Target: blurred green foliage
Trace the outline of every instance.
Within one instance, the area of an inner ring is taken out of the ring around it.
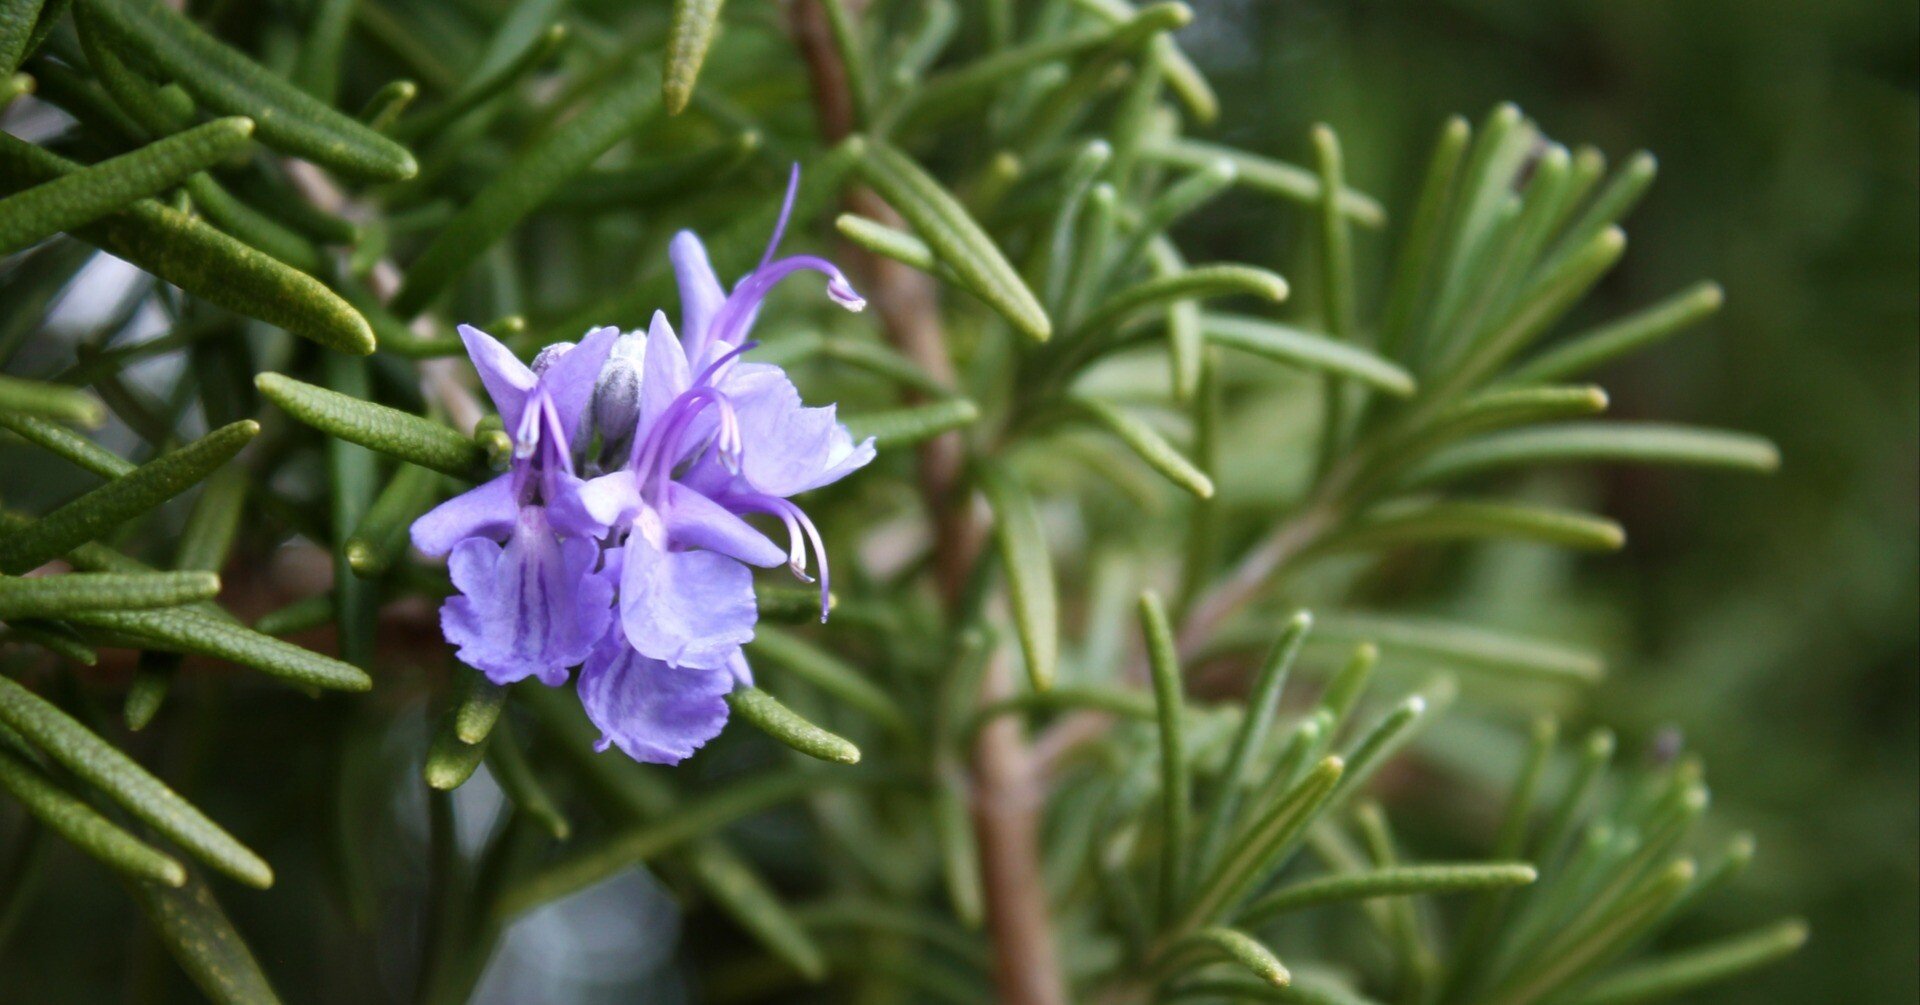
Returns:
[[[1702,330],[1600,372],[1620,417],[1666,416],[1765,433],[1783,449],[1782,472],[1766,482],[1700,478],[1665,468],[1568,473],[1548,490],[1596,500],[1628,528],[1630,548],[1572,571],[1523,553],[1488,559],[1470,572],[1470,595],[1436,583],[1435,605],[1522,627],[1553,619],[1606,650],[1612,670],[1593,701],[1629,739],[1677,728],[1707,762],[1724,823],[1754,830],[1770,867],[1749,873],[1701,922],[1718,925],[1799,905],[1816,932],[1805,950],[1759,982],[1694,994],[1698,1002],[1912,1001],[1920,991],[1914,961],[1920,949],[1920,595],[1920,65],[1920,7],[1877,0],[1547,4],[1502,0],[1346,4],[1294,2],[1203,5],[1187,43],[1223,93],[1274,95],[1273,100],[1225,102],[1219,132],[1232,144],[1301,160],[1312,121],[1331,121],[1346,140],[1354,183],[1371,192],[1406,193],[1418,180],[1432,123],[1448,112],[1516,95],[1553,135],[1585,138],[1615,156],[1642,145],[1660,156],[1660,180],[1632,219],[1630,253],[1585,309],[1602,316],[1653,301],[1706,274],[1726,288],[1727,306]],[[1223,255],[1251,258],[1301,240],[1299,218],[1233,206],[1195,224]]]

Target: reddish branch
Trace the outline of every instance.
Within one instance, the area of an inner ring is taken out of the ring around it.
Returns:
[[[972,753],[973,820],[980,858],[988,934],[993,946],[999,1000],[1008,1005],[1064,1005],[1066,998],[1041,871],[1039,824],[1044,795],[1021,724],[1004,716],[980,731]],[[965,443],[957,432],[927,440],[919,449],[920,490],[934,525],[939,587],[950,609],[954,608],[977,561],[984,532],[964,489]],[[955,373],[940,325],[935,283],[925,273],[879,256],[854,254],[888,340],[937,381],[951,386]],[[789,9],[792,30],[807,66],[822,135],[835,144],[853,132],[855,110],[844,67],[825,14],[816,0],[794,0]],[[900,216],[872,191],[861,187],[848,195],[848,208],[886,225],[903,226]],[[995,657],[984,676],[983,697],[990,699],[1011,688],[1006,660]]]

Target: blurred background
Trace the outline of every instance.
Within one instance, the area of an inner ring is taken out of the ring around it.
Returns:
[[[1440,122],[1512,98],[1562,143],[1594,143],[1616,163],[1641,147],[1659,155],[1661,179],[1627,224],[1631,251],[1569,327],[1644,306],[1704,277],[1724,286],[1728,304],[1713,320],[1596,376],[1612,395],[1614,415],[1762,432],[1782,448],[1782,472],[1763,479],[1651,467],[1547,474],[1534,491],[1586,504],[1625,523],[1631,543],[1620,555],[1575,559],[1522,547],[1499,547],[1394,582],[1396,608],[1418,608],[1422,590],[1433,612],[1599,648],[1611,672],[1595,692],[1564,699],[1568,736],[1604,722],[1631,753],[1683,743],[1706,761],[1720,831],[1751,830],[1760,844],[1757,865],[1669,935],[1685,945],[1792,914],[1810,920],[1813,940],[1791,959],[1693,1002],[1911,1002],[1920,996],[1920,508],[1920,22],[1915,3],[1884,0],[1533,3],[1523,0],[1202,0],[1181,40],[1224,98],[1214,138],[1304,164],[1310,124],[1330,121],[1344,139],[1349,177],[1402,216]],[[558,913],[515,927],[481,996],[486,1002],[625,1001],[681,934],[672,896],[637,872]],[[87,1000],[141,1000],[157,971],[189,995],[153,942],[135,937],[123,898],[75,855],[51,865],[46,888],[65,893],[54,923],[23,926],[0,963],[57,985],[29,985],[22,1000],[46,1000],[45,987],[86,988]],[[1311,310],[1309,215],[1254,198],[1227,198],[1182,227],[1192,258],[1265,263],[1285,270]],[[311,749],[245,767],[205,804],[217,819],[250,812],[272,818],[283,842],[312,855],[334,808],[286,806],[274,791],[335,769]],[[415,947],[307,943],[268,906],[240,900],[233,913],[290,989],[334,959],[371,957],[398,973]],[[227,725],[229,743],[272,745],[310,706],[292,695]],[[1427,807],[1403,784],[1394,815],[1433,847],[1460,840],[1443,804]],[[499,793],[480,783],[462,790],[461,827],[484,831]],[[1364,290],[1390,250],[1383,235],[1359,233]],[[419,733],[389,737],[389,771],[413,777],[405,758],[425,745]],[[290,869],[291,902],[318,903],[324,876]],[[176,778],[208,754],[176,744],[155,754]],[[652,977],[647,1002],[680,1002],[693,994]],[[725,933],[690,931],[697,952],[726,953]],[[30,487],[59,498],[84,482]],[[0,329],[32,317],[12,303]],[[1488,779],[1507,778],[1511,764],[1489,764]],[[211,697],[192,714],[222,716]]]
[[[1917,5],[1883,0],[1545,4],[1513,0],[1329,2],[1226,0],[1201,4],[1182,40],[1225,97],[1219,136],[1232,144],[1309,164],[1308,127],[1327,120],[1347,142],[1349,176],[1402,214],[1440,121],[1512,98],[1562,143],[1593,143],[1616,161],[1643,147],[1659,156],[1660,180],[1626,224],[1630,252],[1585,310],[1615,316],[1708,277],[1726,288],[1727,306],[1707,324],[1597,375],[1621,418],[1658,418],[1762,432],[1782,447],[1784,466],[1769,480],[1640,467],[1585,474],[1541,490],[1587,498],[1626,524],[1630,545],[1621,555],[1550,567],[1533,553],[1489,553],[1447,586],[1455,610],[1467,595],[1476,619],[1543,628],[1606,650],[1612,671],[1584,708],[1604,710],[1629,751],[1675,732],[1706,761],[1720,825],[1754,832],[1761,855],[1739,885],[1674,934],[1682,940],[1784,913],[1805,914],[1814,932],[1804,951],[1764,975],[1697,996],[1699,1002],[1915,1001],[1920,949],[1920,756],[1916,739],[1920,452],[1916,396],[1920,381],[1920,105],[1916,105]],[[1220,259],[1295,262],[1305,216],[1227,200],[1193,234]],[[1378,271],[1387,245],[1377,238],[1360,246]]]

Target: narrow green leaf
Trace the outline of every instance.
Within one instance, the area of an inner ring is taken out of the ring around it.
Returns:
[[[1414,730],[1427,716],[1433,704],[1426,695],[1412,695],[1400,702],[1350,745],[1343,759],[1346,767],[1334,798],[1339,800],[1364,784],[1379,767],[1411,738]]]
[[[912,444],[970,425],[979,418],[979,410],[973,402],[963,397],[882,411],[845,415],[844,421],[856,441],[872,436],[876,446],[883,448]]]
[[[1716,313],[1724,302],[1724,294],[1717,283],[1702,282],[1622,318],[1572,336],[1513,370],[1504,380],[1514,384],[1546,383],[1584,373],[1612,360],[1657,343]]]
[[[372,681],[360,668],[190,608],[153,611],[87,612],[67,614],[66,620],[133,639],[140,647],[201,655],[246,665],[291,682],[330,690],[363,691],[370,689]]]
[[[56,233],[76,229],[116,211],[137,200],[163,192],[243,149],[255,129],[252,120],[243,117],[218,119],[0,199],[0,255],[9,254]]]
[[[576,114],[557,125],[521,153],[472,198],[407,269],[404,283],[391,302],[392,312],[403,319],[416,315],[471,267],[490,248],[524,218],[626,136],[632,135],[657,108],[661,91],[648,72],[628,72]]]
[[[476,745],[484,742],[497,725],[506,701],[507,690],[504,686],[494,683],[477,670],[458,671],[463,681],[461,698],[454,712],[454,733],[463,744]]]
[[[1450,500],[1424,505],[1400,508],[1395,512],[1368,517],[1325,539],[1319,550],[1328,552],[1489,539],[1529,540],[1583,550],[1604,551],[1618,550],[1625,542],[1624,530],[1613,520],[1567,510],[1514,503]]]
[[[1217,96],[1201,72],[1168,36],[1164,34],[1157,38],[1151,56],[1159,65],[1168,86],[1196,120],[1202,124],[1212,123],[1217,117],[1219,109]],[[1132,5],[1125,0],[1075,0],[1077,6],[1094,14],[1111,24],[1122,24],[1135,13]]]
[[[1133,229],[1126,246],[1118,253],[1112,266],[1116,273],[1124,273],[1145,251],[1150,242],[1163,234],[1176,223],[1221,194],[1237,177],[1238,169],[1232,161],[1224,158],[1203,166],[1166,188],[1146,208],[1137,226]]]
[[[757,665],[763,660],[818,688],[841,703],[860,710],[897,735],[912,736],[914,728],[906,713],[884,689],[875,684],[851,664],[787,631],[766,625],[756,627],[755,637],[746,647]]]
[[[1209,341],[1287,364],[1347,376],[1396,397],[1410,397],[1415,391],[1414,379],[1405,369],[1360,347],[1287,325],[1245,316],[1208,313],[1202,316],[1201,327]]]
[[[399,118],[418,96],[419,87],[413,80],[399,79],[387,83],[367,101],[358,118],[374,131],[387,133]]]
[[[1236,168],[1235,182],[1259,192],[1303,204],[1317,204],[1321,199],[1321,182],[1315,173],[1305,168],[1215,144],[1183,138],[1173,138],[1149,146],[1141,152],[1146,160],[1197,170],[1224,158]],[[1385,214],[1378,202],[1361,192],[1348,189],[1342,192],[1340,205],[1348,216],[1365,227],[1379,227],[1385,223]]]
[[[1059,311],[1066,301],[1067,282],[1079,248],[1080,216],[1100,173],[1112,158],[1112,148],[1105,140],[1095,139],[1083,146],[1069,163],[1059,184],[1060,194],[1044,242],[1036,241],[1030,256],[1029,274],[1034,275],[1045,305],[1052,311]]]
[[[1143,690],[1127,688],[1056,686],[1044,691],[1030,691],[1013,694],[986,704],[977,710],[968,724],[965,735],[971,739],[990,720],[1003,714],[1081,710],[1097,711],[1121,718],[1149,721],[1157,719],[1157,707],[1151,694]]]
[[[106,450],[87,438],[45,419],[0,411],[0,427],[89,471],[106,478],[116,478],[135,470],[135,465]]]
[[[1490,1005],[1524,1005],[1569,982],[1608,959],[1664,917],[1694,879],[1698,868],[1690,858],[1676,861],[1603,910],[1597,912],[1584,923],[1566,929],[1540,953],[1530,957],[1500,987],[1486,997]]]
[[[867,779],[858,772],[803,770],[761,774],[681,804],[657,822],[635,824],[611,836],[598,845],[570,855],[508,885],[497,902],[496,914],[504,920],[605,879],[639,863],[647,862],[738,820],[781,804],[839,786],[855,784]]]
[[[851,242],[872,253],[895,260],[927,273],[935,273],[939,264],[932,248],[915,235],[855,214],[843,213],[835,219],[836,229]]]
[[[1595,197],[1581,217],[1567,227],[1544,267],[1550,269],[1576,254],[1591,240],[1626,216],[1646,193],[1657,175],[1657,160],[1649,153],[1641,151],[1631,157]]]
[[[1421,435],[1421,439],[1431,443],[1477,432],[1560,419],[1589,417],[1604,412],[1611,403],[1606,392],[1598,386],[1562,386],[1554,385],[1487,391],[1469,398],[1443,413]]]
[[[1077,395],[1072,398],[1074,405],[1117,437],[1144,462],[1179,487],[1201,499],[1210,499],[1215,491],[1212,480],[1146,423],[1122,411],[1114,405],[1089,396]]]
[[[844,738],[812,723],[760,689],[748,686],[738,686],[727,697],[728,705],[749,723],[783,744],[811,757],[843,764],[857,764],[861,756],[858,747]]]
[[[220,42],[161,0],[79,0],[84,10],[110,32],[122,56],[152,69],[157,78],[176,81],[205,106],[227,114],[251,116],[258,124],[260,139],[269,145],[353,175],[383,180],[403,180],[417,174],[417,164],[407,149],[332,108],[250,60],[238,50]]]
[[[1577,1005],[1625,1005],[1674,998],[1707,985],[1717,983],[1777,961],[1798,951],[1809,937],[1806,922],[1792,918],[1743,934],[1628,967],[1603,979],[1572,1001]]]
[[[1194,300],[1248,294],[1277,304],[1288,296],[1288,285],[1282,277],[1268,270],[1246,265],[1219,264],[1198,266],[1176,274],[1148,278],[1120,290],[1108,297],[1076,328],[1075,339],[1090,338],[1127,320],[1140,311],[1182,300]]]
[[[214,597],[220,590],[220,578],[209,572],[163,572],[155,573],[78,573],[28,578],[0,576],[0,619],[63,617],[72,612],[173,607]]]
[[[769,886],[743,857],[721,843],[701,843],[688,851],[687,866],[714,902],[770,951],[790,965],[806,980],[818,982],[826,976],[827,964],[823,951],[789,910],[780,893]]]
[[[80,778],[100,790],[134,815],[208,864],[249,885],[266,889],[274,879],[269,865],[131,759],[65,713],[11,679],[0,676],[0,723],[7,724]]]
[[[1375,642],[1386,650],[1400,652],[1452,667],[1551,679],[1567,679],[1582,682],[1596,681],[1604,672],[1604,662],[1593,654],[1538,640],[1509,635],[1470,625],[1410,616],[1347,612],[1322,616],[1320,635],[1330,640]]]
[[[918,84],[926,69],[940,57],[950,43],[960,22],[959,7],[953,0],[933,0],[919,6],[917,19],[895,46],[891,77],[895,86],[904,90]]]
[[[538,822],[555,840],[566,840],[571,834],[571,824],[549,794],[527,761],[508,725],[503,723],[497,727],[498,734],[486,744],[485,759],[493,776],[516,808]]]
[[[203,479],[239,452],[259,430],[258,422],[244,420],[216,430],[181,449],[162,456],[117,479],[87,493],[26,526],[0,534],[0,571],[17,574],[31,569],[101,535],[116,526],[155,507]]]
[[[1231,832],[1237,818],[1238,805],[1244,790],[1253,780],[1248,776],[1256,753],[1264,750],[1288,677],[1313,624],[1310,612],[1299,611],[1287,620],[1268,655],[1256,672],[1249,690],[1244,712],[1217,783],[1202,834],[1202,861],[1211,863],[1215,851]]]
[[[431,505],[439,476],[431,469],[408,463],[393,474],[344,545],[345,557],[354,574],[364,577],[378,576],[386,572],[407,547],[409,526]]]
[[[331,593],[324,593],[294,601],[283,607],[261,616],[255,623],[254,628],[261,633],[274,636],[294,634],[307,631],[333,620],[334,602]]]
[[[1534,811],[1534,804],[1558,737],[1558,723],[1548,716],[1535,720],[1528,753],[1508,797],[1491,855],[1497,859],[1512,859],[1522,852]],[[1474,902],[1462,928],[1457,958],[1464,965],[1476,965],[1486,957],[1487,948],[1507,920],[1511,898],[1505,890],[1490,890]]]
[[[132,882],[126,885],[162,942],[198,988],[216,1005],[276,1005],[279,1001],[253,955],[234,928],[204,881],[190,877],[186,886],[176,890],[152,884]]]
[[[65,660],[85,666],[95,666],[98,662],[97,652],[83,640],[76,637],[70,628],[58,622],[14,622],[7,625],[5,634],[9,641],[18,641],[33,644]]]
[[[1072,236],[1073,254],[1070,263],[1065,263],[1065,292],[1060,299],[1059,314],[1069,328],[1078,328],[1077,322],[1097,295],[1103,292],[1111,275],[1111,248],[1119,224],[1119,197],[1117,188],[1110,182],[1102,181],[1093,185],[1087,195],[1084,218]]]
[[[1719,468],[1769,474],[1779,467],[1779,451],[1770,441],[1755,435],[1657,423],[1573,422],[1489,434],[1438,452],[1406,476],[1411,485],[1434,485],[1486,472],[1540,464],[1613,462]]]
[[[1248,905],[1236,917],[1244,925],[1260,925],[1284,913],[1336,902],[1398,896],[1426,896],[1506,888],[1530,884],[1537,879],[1537,872],[1529,863],[1471,863],[1406,866],[1329,875],[1289,885]]]
[[[183,213],[152,200],[138,200],[124,210],[74,231],[77,237],[209,302],[269,323],[334,350],[364,355],[374,349],[374,337],[365,319],[322,282]],[[5,134],[0,134],[0,193],[9,193],[82,170],[79,165]]]
[[[40,16],[44,0],[0,0],[0,76],[11,76],[28,55],[30,42],[33,38],[35,25]],[[4,108],[4,101],[0,101],[0,108]]]
[[[446,131],[455,121],[507,89],[556,53],[568,38],[568,29],[562,24],[554,24],[526,38],[520,49],[506,54],[506,59],[490,72],[472,77],[442,104],[397,125],[393,131],[396,136],[406,139],[433,137]]]
[[[1184,736],[1184,696],[1172,628],[1159,597],[1149,590],[1140,597],[1139,612],[1145,636],[1157,714],[1161,800],[1160,916],[1164,920],[1171,918],[1177,905],[1183,900],[1189,856],[1188,837],[1191,807],[1191,775]]]
[[[29,763],[0,746],[0,785],[12,794],[30,814],[78,848],[104,864],[131,877],[177,887],[186,883],[186,872],[180,863],[120,828],[79,799],[66,792]]]
[[[1431,154],[1410,225],[1396,253],[1394,270],[1380,326],[1379,348],[1383,356],[1400,359],[1415,326],[1414,312],[1428,298],[1444,265],[1437,251],[1458,173],[1472,130],[1465,119],[1454,115],[1445,124]]]
[[[224,567],[242,518],[250,486],[248,475],[243,468],[227,467],[217,471],[207,479],[195,501],[175,551],[175,567],[179,569],[217,572]]]
[[[1351,233],[1337,195],[1344,190],[1343,156],[1338,139],[1331,127],[1316,125],[1311,134],[1321,183],[1319,242],[1321,273],[1321,313],[1328,336],[1342,342],[1353,342],[1356,320]],[[1344,451],[1345,440],[1349,432],[1347,419],[1348,391],[1334,372],[1323,373],[1321,400],[1322,414],[1314,478],[1324,477]]]
[[[455,475],[470,476],[485,466],[484,452],[475,441],[440,423],[396,409],[362,400],[275,373],[261,373],[254,381],[263,395],[298,420],[328,434],[414,464]]]
[[[1272,951],[1251,936],[1239,930],[1221,927],[1207,927],[1187,935],[1168,952],[1175,952],[1190,948],[1203,948],[1219,954],[1243,966],[1261,980],[1274,987],[1288,987],[1291,983],[1291,974]]]
[[[994,535],[1007,578],[1016,629],[1034,691],[1051,689],[1057,671],[1059,639],[1056,592],[1052,564],[1034,504],[1025,487],[1010,473],[994,464],[983,464],[979,470],[980,483],[994,514]]]
[[[978,846],[972,826],[964,783],[952,777],[944,777],[934,794],[933,824],[941,853],[942,875],[948,898],[956,917],[969,928],[978,928],[984,916],[984,897],[981,886]]]
[[[1246,894],[1253,883],[1281,860],[1318,816],[1337,786],[1347,765],[1339,756],[1325,757],[1236,840],[1221,862],[1215,867],[1194,898],[1177,930],[1190,930],[1221,917]]]
[[[858,165],[862,176],[912,225],[917,233],[975,294],[985,301],[1018,330],[1036,340],[1044,340],[1052,333],[1051,323],[1037,299],[991,239],[949,192],[904,154],[879,139],[867,138],[862,145]]]
[[[676,116],[685,108],[692,95],[697,77],[713,40],[724,0],[674,0],[668,39],[668,56],[662,91],[667,112]]]
[[[104,420],[104,410],[99,401],[83,390],[63,385],[28,380],[0,375],[0,412],[10,416],[69,422],[90,427],[98,426]],[[7,200],[0,200],[0,211],[4,211]]]
[[[1125,51],[1164,32],[1180,28],[1191,20],[1191,10],[1183,3],[1156,3],[1108,24],[1007,48],[955,70],[932,77],[916,89],[896,117],[922,128],[961,111],[996,94],[1001,85],[1038,68],[1102,50]]]
[[[464,784],[479,766],[488,748],[487,734],[482,734],[479,743],[466,743],[458,734],[459,724],[458,709],[444,716],[435,730],[423,767],[423,776],[428,785],[435,791],[450,791]]]
[[[1483,382],[1573,307],[1616,263],[1625,249],[1625,234],[1612,227],[1596,235],[1589,244],[1556,268],[1542,271],[1515,300],[1505,317],[1468,349],[1459,365],[1450,371],[1434,396],[1436,401],[1450,401],[1463,390]]]

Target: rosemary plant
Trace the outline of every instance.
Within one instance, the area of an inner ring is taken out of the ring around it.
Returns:
[[[1774,447],[1742,433],[1610,420],[1591,371],[1710,316],[1721,293],[1705,283],[1584,331],[1563,322],[1625,252],[1624,220],[1654,178],[1654,160],[1562,145],[1513,105],[1442,124],[1419,192],[1391,208],[1348,185],[1339,135],[1316,127],[1297,166],[1206,139],[1219,96],[1175,42],[1188,7],[1109,0],[618,4],[599,0],[338,0],[261,4],[0,0],[1,425],[11,439],[0,555],[1,940],[33,924],[53,841],[97,861],[89,883],[117,879],[181,974],[213,1001],[465,1001],[507,976],[501,942],[600,883],[642,868],[664,880],[691,934],[670,971],[711,1001],[1620,1003],[1669,999],[1793,951],[1805,931],[1786,920],[1675,953],[1648,943],[1749,860],[1752,842],[1707,828],[1704,768],[1680,750],[1617,758],[1605,730],[1564,743],[1542,716],[1517,763],[1457,754],[1431,720],[1570,705],[1602,668],[1594,655],[1480,626],[1408,616],[1381,572],[1408,556],[1496,538],[1605,553],[1625,543],[1615,521],[1545,502],[1514,476],[1539,465],[1637,463],[1770,472]],[[1285,203],[1310,237],[1287,262],[1215,262],[1178,239],[1182,219],[1213,202]],[[1463,793],[1444,859],[1394,833],[1398,805],[1449,786]],[[767,236],[785,226],[842,306],[806,290],[772,296]],[[838,467],[775,492],[759,466],[819,449]],[[60,293],[109,299],[76,336],[44,323]],[[617,516],[560,516],[622,475],[635,485]],[[1354,245],[1386,237],[1397,251],[1382,285],[1356,274]],[[832,595],[748,574],[741,562],[827,572]],[[773,375],[831,411],[759,404],[748,384]],[[141,270],[116,290],[81,274],[98,250]],[[770,514],[793,535],[790,557],[756,534],[737,514]],[[21,959],[0,980],[41,987]]]

